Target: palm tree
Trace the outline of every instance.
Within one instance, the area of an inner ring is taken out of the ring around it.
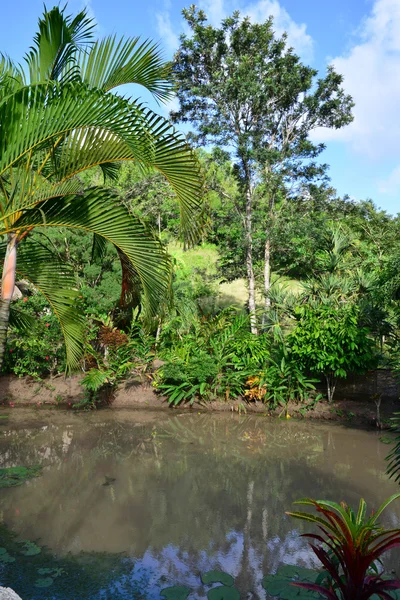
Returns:
[[[83,321],[77,309],[74,274],[31,232],[51,227],[75,228],[93,233],[96,247],[100,248],[108,242],[114,245],[121,260],[125,288],[132,277],[140,281],[144,305],[150,314],[155,314],[160,299],[164,299],[170,283],[170,261],[159,240],[152,236],[121,200],[117,193],[103,187],[84,188],[78,176],[83,170],[100,167],[105,176],[114,177],[121,161],[134,161],[144,169],[155,169],[166,177],[175,193],[180,206],[182,231],[186,241],[194,241],[198,232],[201,210],[202,180],[196,159],[184,139],[163,119],[138,102],[115,94],[114,88],[127,83],[136,83],[149,90],[158,101],[167,101],[173,89],[169,68],[163,61],[157,46],[148,41],[110,37],[95,42],[93,38],[94,23],[84,11],[73,17],[56,7],[42,15],[33,45],[25,58],[28,77],[20,66],[0,55],[0,230],[3,267],[0,308],[0,368],[3,361],[12,298],[16,277],[28,280],[45,296],[60,322],[65,339],[68,365],[71,369],[78,365],[82,353]]]

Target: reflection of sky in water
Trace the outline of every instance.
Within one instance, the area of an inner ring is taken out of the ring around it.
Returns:
[[[123,578],[126,584],[127,579],[133,584],[140,580],[142,584],[142,589],[149,598],[156,598],[163,588],[177,584],[189,587],[192,591],[191,597],[201,599],[206,597],[209,586],[203,586],[200,579],[200,574],[216,568],[232,575],[235,579],[239,576],[245,552],[245,545],[244,534],[237,532],[230,532],[225,540],[229,543],[229,551],[201,551],[194,566],[189,554],[172,545],[165,547],[158,553],[153,553],[151,549],[147,550],[141,559],[136,559],[129,575]],[[293,530],[282,540],[277,537],[267,542],[267,550],[274,558],[275,567],[270,570],[275,571],[280,564],[288,564],[299,565],[312,568],[318,564],[312,553],[307,547],[305,542],[299,536],[297,531]],[[257,549],[249,545],[247,559],[248,571],[246,575],[248,582],[247,592],[251,592],[257,597],[265,597],[265,593],[261,585],[261,581],[265,573],[263,569],[263,555]],[[120,582],[113,582],[118,593],[123,594],[123,590]]]
[[[316,561],[301,534],[305,525],[284,515],[297,498],[307,496],[356,502],[362,494],[374,508],[398,488],[384,474],[387,447],[379,442],[379,434],[308,422],[283,422],[256,417],[229,415],[188,415],[171,417],[165,413],[105,412],[78,416],[64,413],[30,412],[14,411],[10,424],[0,428],[0,466],[23,464],[43,464],[43,475],[19,488],[4,491],[0,498],[0,510],[4,523],[22,538],[32,540],[47,548],[36,560],[53,560],[70,573],[83,569],[72,585],[79,594],[80,577],[88,577],[86,599],[122,600],[159,597],[160,590],[171,585],[186,585],[194,591],[193,598],[206,598],[199,574],[212,569],[219,569],[231,574],[244,597],[265,598],[260,582],[264,575],[275,572],[281,564],[315,567]],[[17,581],[25,593],[24,600],[73,600],[65,586],[68,582],[64,575],[56,579],[44,597],[35,586],[34,571],[32,582],[14,566],[0,564],[0,583]],[[399,524],[399,510],[389,509],[385,523],[393,527]],[[389,556],[388,565],[396,568],[399,561]],[[20,570],[30,567],[26,559]],[[114,480],[107,485],[107,476]]]

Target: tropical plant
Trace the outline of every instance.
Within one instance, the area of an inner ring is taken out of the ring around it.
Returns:
[[[326,380],[328,401],[332,402],[338,378],[346,378],[349,372],[364,372],[373,366],[375,359],[373,340],[369,336],[368,329],[359,325],[359,308],[354,304],[334,306],[322,304],[314,306],[298,306],[294,313],[298,323],[287,338],[287,343],[290,348],[293,358],[298,361],[299,367],[305,371],[324,376]]]
[[[261,389],[265,389],[264,401],[267,402],[274,408],[280,405],[287,416],[287,406],[289,402],[305,402],[315,391],[315,386],[316,380],[306,375],[299,367],[296,361],[291,359],[287,353],[277,360],[271,359],[270,363],[260,376],[258,385]],[[316,396],[316,402],[321,397],[321,393]]]
[[[191,356],[186,360],[178,359],[172,360],[161,367],[158,373],[156,381],[156,388],[161,392],[166,395],[170,404],[177,405],[184,401],[192,404],[197,399],[201,399],[205,396],[210,393],[212,383],[219,372],[214,359],[203,350],[199,350],[195,356]]]
[[[396,499],[400,498],[400,494],[395,494],[383,503],[378,510],[366,516],[366,503],[362,498],[356,513],[343,502],[339,504],[333,502],[304,499],[296,502],[295,504],[316,508],[317,515],[306,512],[286,512],[289,516],[316,524],[321,534],[303,534],[313,542],[309,542],[313,551],[321,562],[326,572],[326,577],[319,583],[299,581],[291,584],[318,593],[330,600],[366,600],[376,595],[382,599],[388,600],[392,597],[388,592],[400,589],[400,580],[385,578],[383,569],[380,565],[381,556],[391,549],[400,547],[400,529],[386,530],[378,521],[385,508]]]
[[[179,202],[183,235],[189,243],[197,237],[201,206],[202,182],[197,161],[183,138],[179,136],[166,120],[150,111],[138,102],[126,99],[110,91],[123,84],[135,83],[145,87],[159,102],[168,99],[173,86],[168,67],[163,61],[158,47],[150,42],[140,42],[139,38],[128,39],[112,36],[99,41],[93,39],[94,21],[83,11],[72,18],[57,6],[43,14],[33,45],[25,58],[29,75],[28,80],[21,67],[4,58],[0,59],[0,215],[1,256],[4,261],[0,305],[0,366],[3,361],[11,304],[16,276],[28,281],[45,296],[61,325],[66,344],[67,360],[70,369],[78,365],[83,349],[83,318],[76,305],[77,295],[73,270],[59,260],[51,249],[40,241],[39,234],[48,228],[63,227],[89,232],[94,236],[96,253],[100,254],[106,242],[113,244],[121,261],[123,290],[121,303],[129,304],[131,284],[141,285],[143,302],[149,314],[155,314],[160,298],[165,298],[170,282],[170,260],[160,243],[122,201],[118,194],[103,187],[84,188],[77,174],[93,167],[100,167],[106,177],[115,177],[120,161],[134,161],[144,169],[154,169],[167,178]]]
[[[238,313],[233,307],[228,307],[215,316],[204,318],[200,322],[193,319],[191,328],[183,338],[174,339],[171,344],[164,334],[160,351],[160,356],[165,362],[158,372],[157,381],[157,388],[165,393],[171,402],[177,404],[183,401],[193,402],[196,398],[225,397],[226,400],[244,395],[248,378],[261,370],[265,365],[269,356],[269,345],[266,335],[256,336],[249,331],[249,315]]]
[[[48,375],[53,375],[65,371],[66,361],[65,350],[59,321],[49,309],[44,298],[41,294],[32,294],[14,302],[12,326],[8,341],[7,351],[4,358],[4,370],[13,373],[18,376],[28,375],[35,378],[41,378]],[[21,314],[25,320],[20,324],[14,317]]]

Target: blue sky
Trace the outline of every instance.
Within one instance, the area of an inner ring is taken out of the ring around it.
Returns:
[[[237,9],[257,21],[265,20],[271,13],[275,18],[275,27],[278,34],[288,30],[290,42],[305,61],[323,73],[330,62],[345,76],[344,86],[356,102],[354,123],[342,130],[333,132],[325,129],[314,133],[315,140],[326,142],[327,148],[321,159],[329,164],[332,183],[341,195],[346,193],[357,199],[372,198],[378,206],[394,214],[400,211],[400,0],[197,0],[198,4],[207,12],[213,24],[217,25],[223,17]],[[183,27],[181,10],[193,0],[150,0],[146,2],[135,0],[89,0],[71,0],[68,4],[71,13],[86,5],[98,23],[98,32],[100,36],[112,33],[150,37],[161,42],[167,57],[172,55]],[[17,60],[21,60],[34,35],[37,19],[43,8],[42,0],[15,0],[3,3],[0,27],[0,50]],[[52,0],[47,0],[47,7],[53,6]]]

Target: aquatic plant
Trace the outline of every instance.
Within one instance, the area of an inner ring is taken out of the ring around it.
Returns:
[[[0,488],[19,486],[23,484],[27,480],[41,475],[42,467],[37,465],[36,466],[26,467],[22,466],[5,468],[0,468]]]
[[[296,581],[291,584],[313,592],[317,592],[331,600],[366,600],[376,595],[384,599],[392,598],[388,592],[400,589],[400,580],[386,578],[380,560],[383,554],[393,548],[400,547],[400,529],[387,530],[379,524],[378,519],[386,507],[400,496],[399,492],[386,500],[377,511],[366,517],[366,502],[361,498],[357,513],[343,502],[339,504],[333,502],[308,499],[298,500],[296,504],[314,507],[319,514],[315,515],[307,512],[287,512],[288,515],[317,525],[322,534],[303,534],[308,538],[318,543],[310,542],[310,546],[324,567],[327,576],[315,582]]]

